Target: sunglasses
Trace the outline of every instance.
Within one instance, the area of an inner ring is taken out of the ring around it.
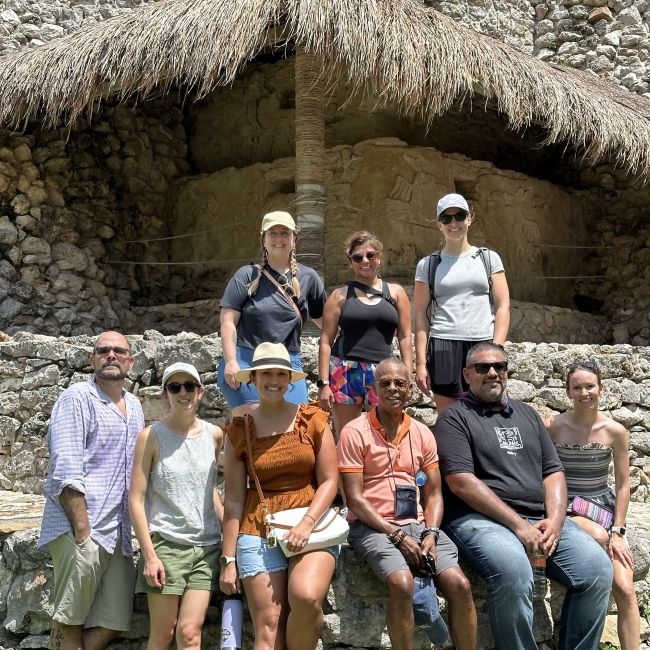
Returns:
[[[396,379],[382,378],[377,381],[377,386],[382,389],[387,389],[394,384],[397,389],[402,390],[406,389],[410,384],[407,380],[401,379]]]
[[[464,211],[462,211],[452,214],[444,214],[438,217],[438,221],[445,225],[449,225],[453,219],[458,222],[462,222],[466,220],[468,213]]]
[[[97,356],[108,356],[111,352],[117,357],[121,357],[125,358],[131,355],[131,351],[126,348],[118,346],[101,346],[95,348],[94,354]]]
[[[492,367],[498,374],[502,374],[508,370],[508,363],[505,361],[501,362],[476,363],[472,364],[468,367],[472,368],[479,374],[486,375]]]
[[[356,253],[349,255],[349,259],[356,263],[361,263],[365,257],[369,261],[371,261],[377,257],[378,257],[379,253],[375,251],[369,251],[365,253]]]
[[[168,383],[165,387],[170,393],[175,395],[180,393],[182,387],[187,393],[191,394],[195,392],[200,386],[196,383],[191,381],[187,381],[182,383],[178,382],[172,382]]]
[[[580,362],[568,364],[566,368],[568,372],[573,372],[579,369],[596,370],[598,369],[595,363],[587,361],[583,362]]]
[[[295,296],[295,292],[292,285],[289,281],[289,279],[285,274],[280,274],[277,279],[278,283],[289,297],[294,298]]]

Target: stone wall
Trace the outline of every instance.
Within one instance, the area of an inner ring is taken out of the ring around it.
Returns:
[[[512,0],[501,2],[492,0],[425,0],[427,4],[467,26],[503,41],[542,60],[590,71],[631,91],[650,98],[648,78],[650,45],[650,6],[646,0]]]
[[[0,133],[0,296],[0,328],[11,333],[21,329],[54,334],[89,333],[105,327],[131,327],[135,320],[128,310],[135,295],[144,302],[151,293],[164,293],[168,276],[166,267],[145,267],[123,263],[131,260],[156,262],[168,259],[162,242],[128,243],[142,238],[151,239],[167,235],[167,225],[162,218],[169,182],[188,171],[182,113],[174,94],[143,106],[128,104],[101,107],[90,123],[80,118],[71,130],[60,127],[46,131],[31,126],[23,135]]]
[[[0,54],[26,47],[36,47],[46,42],[74,31],[87,24],[107,19],[120,13],[156,0],[5,0],[2,4],[4,9],[0,14]]]
[[[51,409],[60,392],[71,383],[86,379],[90,370],[88,363],[93,341],[90,337],[57,338],[21,333],[0,344],[0,489],[36,493],[41,492],[47,468],[47,423]],[[510,391],[514,397],[530,403],[544,416],[566,409],[569,404],[563,389],[562,372],[567,363],[581,359],[593,359],[601,366],[605,390],[603,404],[609,414],[630,429],[632,501],[650,503],[650,349],[646,347],[551,344],[515,343],[506,347],[511,369]],[[163,416],[163,403],[160,399],[160,382],[164,368],[175,361],[186,360],[195,364],[207,386],[199,414],[218,424],[224,424],[227,410],[226,404],[215,383],[216,364],[221,355],[221,340],[215,335],[202,337],[188,332],[166,337],[156,331],[147,331],[144,335],[128,336],[136,359],[129,376],[127,387],[141,399],[147,422]],[[436,421],[433,401],[416,392],[410,407],[414,415],[430,425]],[[304,368],[314,380],[317,368],[317,339],[304,338],[302,347]],[[311,394],[315,397],[315,386],[311,385]]]
[[[59,338],[22,334],[0,344],[0,488],[14,491],[0,493],[0,648],[47,648],[52,580],[49,556],[35,548],[42,497],[17,492],[40,492],[47,465],[46,428],[51,407],[61,390],[73,382],[89,377],[88,359],[93,342],[89,337]],[[626,345],[613,346],[544,344],[509,344],[506,350],[512,370],[509,386],[510,394],[531,404],[543,415],[564,410],[568,405],[560,377],[567,362],[588,358],[597,361],[603,370],[605,392],[602,403],[607,412],[630,430],[632,501],[628,518],[635,561],[635,579],[639,602],[646,617],[650,607],[650,516],[650,350]],[[159,399],[162,370],[176,360],[191,360],[199,370],[207,387],[199,415],[223,425],[226,406],[214,383],[216,362],[222,351],[217,336],[202,337],[186,333],[167,338],[152,330],[141,336],[129,336],[136,360],[127,387],[141,398],[147,421],[163,416],[163,402]],[[385,589],[348,548],[344,550],[326,602],[326,623],[322,647],[331,650],[346,647],[372,649],[390,647],[384,627]],[[537,641],[553,648],[563,590],[553,586],[550,599],[535,608]],[[148,626],[145,600],[138,597],[132,631],[116,644],[122,648],[143,648]],[[493,648],[485,613],[485,587],[470,573],[479,615],[481,649]],[[211,649],[218,647],[220,598],[218,594],[209,610],[203,645]],[[408,411],[431,426],[437,416],[430,400],[417,393]],[[315,339],[303,340],[304,365],[312,380],[317,376]],[[616,644],[614,609],[602,640]],[[251,627],[248,623],[246,647],[251,647]],[[429,647],[420,635],[415,648]],[[643,638],[648,639],[648,627],[643,620]]]

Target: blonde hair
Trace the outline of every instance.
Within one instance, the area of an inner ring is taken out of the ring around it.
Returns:
[[[247,287],[247,293],[249,297],[254,296],[259,286],[262,275],[262,271],[269,266],[268,261],[267,252],[264,246],[264,239],[265,233],[261,233],[261,247],[260,256],[261,258],[259,263],[260,271]],[[295,299],[298,301],[301,295],[301,290],[298,278],[298,264],[296,254],[295,246],[291,249],[289,263],[291,275],[291,287],[293,291]]]

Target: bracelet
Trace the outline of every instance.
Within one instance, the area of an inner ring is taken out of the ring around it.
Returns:
[[[425,527],[421,533],[420,540],[423,541],[425,537],[432,535],[435,539],[437,545],[440,533],[440,529],[436,527]]]
[[[397,529],[390,534],[388,536],[391,542],[395,547],[399,547],[403,541],[406,536],[406,532],[400,529]]]
[[[303,516],[304,519],[305,517],[311,519],[313,522],[315,526],[316,522],[316,521],[314,517],[307,513],[306,512]]]

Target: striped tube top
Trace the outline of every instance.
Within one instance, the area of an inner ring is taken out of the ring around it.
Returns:
[[[610,464],[612,460],[613,451],[611,447],[598,443],[589,443],[585,445],[574,445],[562,444],[556,445],[557,453],[564,467],[568,493],[570,500],[576,496],[595,497],[611,492],[608,483],[608,473]]]

